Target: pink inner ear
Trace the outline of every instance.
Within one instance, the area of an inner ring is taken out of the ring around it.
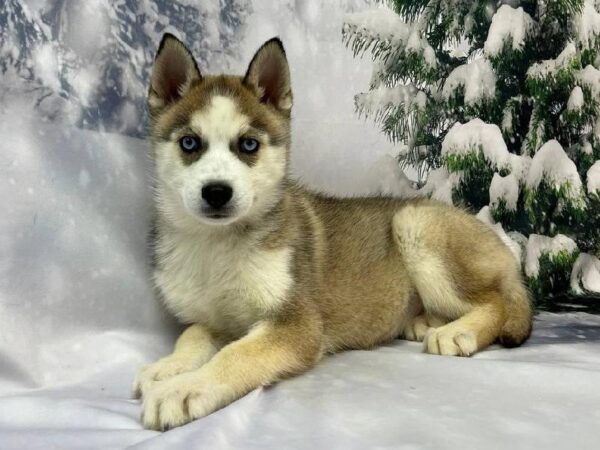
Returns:
[[[169,102],[176,100],[181,96],[179,90],[181,86],[185,84],[188,75],[185,66],[182,64],[180,56],[175,54],[166,54],[160,62],[160,70],[155,85],[155,89],[160,97],[166,101]]]

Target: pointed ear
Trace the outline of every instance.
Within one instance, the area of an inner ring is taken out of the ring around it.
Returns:
[[[162,39],[154,62],[149,92],[149,104],[152,112],[156,111],[181,98],[189,88],[194,81],[201,80],[201,75],[196,62],[191,53],[182,42],[170,33],[166,33]]]
[[[292,95],[289,69],[284,49],[281,41],[277,38],[273,38],[263,44],[254,56],[250,63],[244,78],[244,84],[251,88],[255,93],[261,102],[270,104],[280,111],[289,114],[292,106]]]

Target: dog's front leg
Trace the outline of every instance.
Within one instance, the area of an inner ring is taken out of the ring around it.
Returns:
[[[142,419],[145,427],[160,430],[168,429],[207,415],[225,406],[258,387],[271,384],[283,377],[299,373],[309,368],[317,362],[321,355],[321,329],[319,321],[303,319],[299,320],[289,319],[285,321],[265,321],[258,324],[244,337],[226,346],[201,368],[157,383],[144,395]]]
[[[164,380],[182,373],[197,369],[211,359],[217,352],[221,345],[211,334],[205,327],[199,324],[195,324],[188,327],[177,340],[173,353],[157,361],[142,368],[139,372],[133,384],[133,394],[135,398],[139,398],[145,395],[152,385],[159,381]]]

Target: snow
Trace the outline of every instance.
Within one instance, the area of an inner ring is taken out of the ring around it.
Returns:
[[[226,13],[218,14],[219,2],[197,2],[175,0],[119,1],[93,1],[87,2],[65,1],[41,1],[5,0],[0,12],[0,71],[11,74],[11,89],[36,91],[35,98],[50,119],[59,115],[77,125],[95,129],[124,130],[120,120],[127,103],[134,106],[135,118],[129,106],[128,115],[133,118],[125,132],[130,135],[142,136],[146,131],[145,105],[149,75],[157,43],[165,30],[173,32],[189,45],[203,70],[210,64],[215,68],[226,69],[229,61],[239,56],[233,48],[242,40],[244,19],[249,13],[251,0],[229,0],[220,3]]]
[[[33,60],[35,69],[38,77],[44,85],[55,91],[60,91],[61,85],[59,77],[58,78],[59,64],[58,57],[55,46],[49,43],[41,44],[33,51]]]
[[[437,59],[434,51],[425,38],[420,23],[405,23],[398,14],[387,7],[383,6],[378,8],[354,13],[345,14],[343,31],[347,38],[352,41],[352,36],[359,35],[369,40],[378,40],[388,42],[393,52],[402,51],[407,51],[419,54],[422,52],[426,63],[431,67],[437,67]]]
[[[490,205],[493,209],[497,208],[501,200],[505,201],[505,206],[508,211],[516,211],[519,192],[519,179],[512,173],[504,177],[497,173],[494,173],[489,189],[490,201]]]
[[[523,267],[525,260],[525,256],[528,239],[525,235],[519,232],[515,231],[509,231],[507,234],[511,241],[518,246],[520,256],[519,261],[521,267]]]
[[[499,127],[494,124],[488,124],[477,118],[463,124],[457,122],[449,130],[442,143],[442,156],[455,155],[464,156],[481,152],[486,160],[496,169],[508,169],[520,183],[524,180],[531,164],[531,158],[527,156],[516,155],[509,152]]]
[[[446,79],[442,92],[443,97],[447,99],[453,96],[459,87],[464,87],[464,100],[466,105],[473,105],[494,97],[496,92],[496,76],[490,63],[487,59],[481,58],[455,68]]]
[[[514,174],[517,179],[520,183],[524,182],[526,178],[532,163],[532,158],[526,155],[516,155],[509,152],[506,166],[510,168],[511,174]]]
[[[556,59],[545,60],[539,63],[535,63],[528,69],[527,73],[528,77],[535,78],[543,78],[549,76],[554,76],[559,70],[568,66],[573,61],[577,54],[577,50],[575,44],[570,41]]]
[[[571,275],[570,282],[571,289],[577,294],[581,294],[588,292],[600,293],[600,260],[593,255],[585,253],[581,253],[578,257],[574,264]]]
[[[539,260],[542,255],[546,254],[551,258],[562,252],[566,252],[570,254],[574,253],[578,248],[576,243],[570,238],[562,234],[558,234],[554,237],[550,237],[536,234],[530,234],[526,248],[526,253],[525,272],[528,277],[533,278],[537,277],[539,273]]]
[[[391,40],[400,36],[407,37],[411,31],[410,25],[403,21],[398,14],[386,7],[380,7],[380,8],[347,14],[344,18],[344,25],[358,30],[376,33],[380,39],[386,39]]]
[[[449,173],[445,167],[442,167],[437,169],[431,170],[428,174],[427,180],[424,186],[418,190],[419,195],[424,196],[428,196],[433,199],[438,200],[450,205],[453,205],[452,195],[453,189],[457,186],[461,178],[461,173]]]
[[[522,50],[526,40],[536,31],[536,23],[529,14],[524,11],[522,7],[514,8],[505,4],[500,7],[493,16],[491,25],[489,29],[487,38],[484,45],[484,51],[489,56],[496,56],[501,52],[506,42],[511,43],[512,49],[516,51]]]
[[[97,68],[93,67],[86,67],[78,71],[70,80],[74,90],[81,102],[82,106],[89,107],[92,101],[100,80]]]
[[[442,155],[467,155],[481,150],[488,161],[497,167],[503,166],[507,157],[508,151],[500,130],[496,124],[487,124],[480,119],[476,118],[464,124],[458,122],[451,127],[444,139],[442,145]]]
[[[495,221],[493,220],[489,206],[485,206],[481,208],[481,209],[476,215],[475,217],[484,223],[488,224],[489,225],[495,225]]]
[[[531,189],[537,189],[542,180],[546,182],[555,189],[565,187],[567,196],[572,200],[576,200],[581,198],[582,183],[575,164],[567,155],[558,141],[554,140],[550,140],[543,145],[536,153],[533,158],[531,163],[526,182],[527,187]]]
[[[584,69],[581,70],[576,73],[576,79],[584,86],[590,89],[593,98],[597,99],[600,98],[600,71],[591,65],[587,65]]]
[[[587,182],[587,192],[591,194],[591,193],[595,193],[600,195],[600,160],[594,163],[587,172],[586,176]]]
[[[576,34],[577,42],[584,48],[596,48],[597,40],[600,36],[600,14],[597,10],[598,6],[594,4],[594,0],[585,0],[581,12],[574,17],[572,25]]]
[[[366,114],[378,113],[382,114],[392,108],[403,107],[405,114],[409,114],[413,109],[424,109],[426,102],[426,94],[418,89],[413,85],[400,85],[392,87],[381,86],[368,92],[356,95],[356,102],[358,109]]]
[[[575,112],[580,110],[584,104],[584,98],[583,91],[580,86],[575,86],[571,92],[567,104],[567,111]]]
[[[501,130],[508,134],[512,134],[513,130],[513,109],[510,107],[508,107],[504,109],[503,114],[503,118],[501,124]]]

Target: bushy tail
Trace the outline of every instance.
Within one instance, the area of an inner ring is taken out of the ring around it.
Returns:
[[[515,347],[520,345],[526,341],[531,334],[533,311],[531,299],[528,291],[521,281],[513,281],[506,289],[506,297],[505,310],[507,314],[507,318],[500,332],[499,342],[506,347]]]

